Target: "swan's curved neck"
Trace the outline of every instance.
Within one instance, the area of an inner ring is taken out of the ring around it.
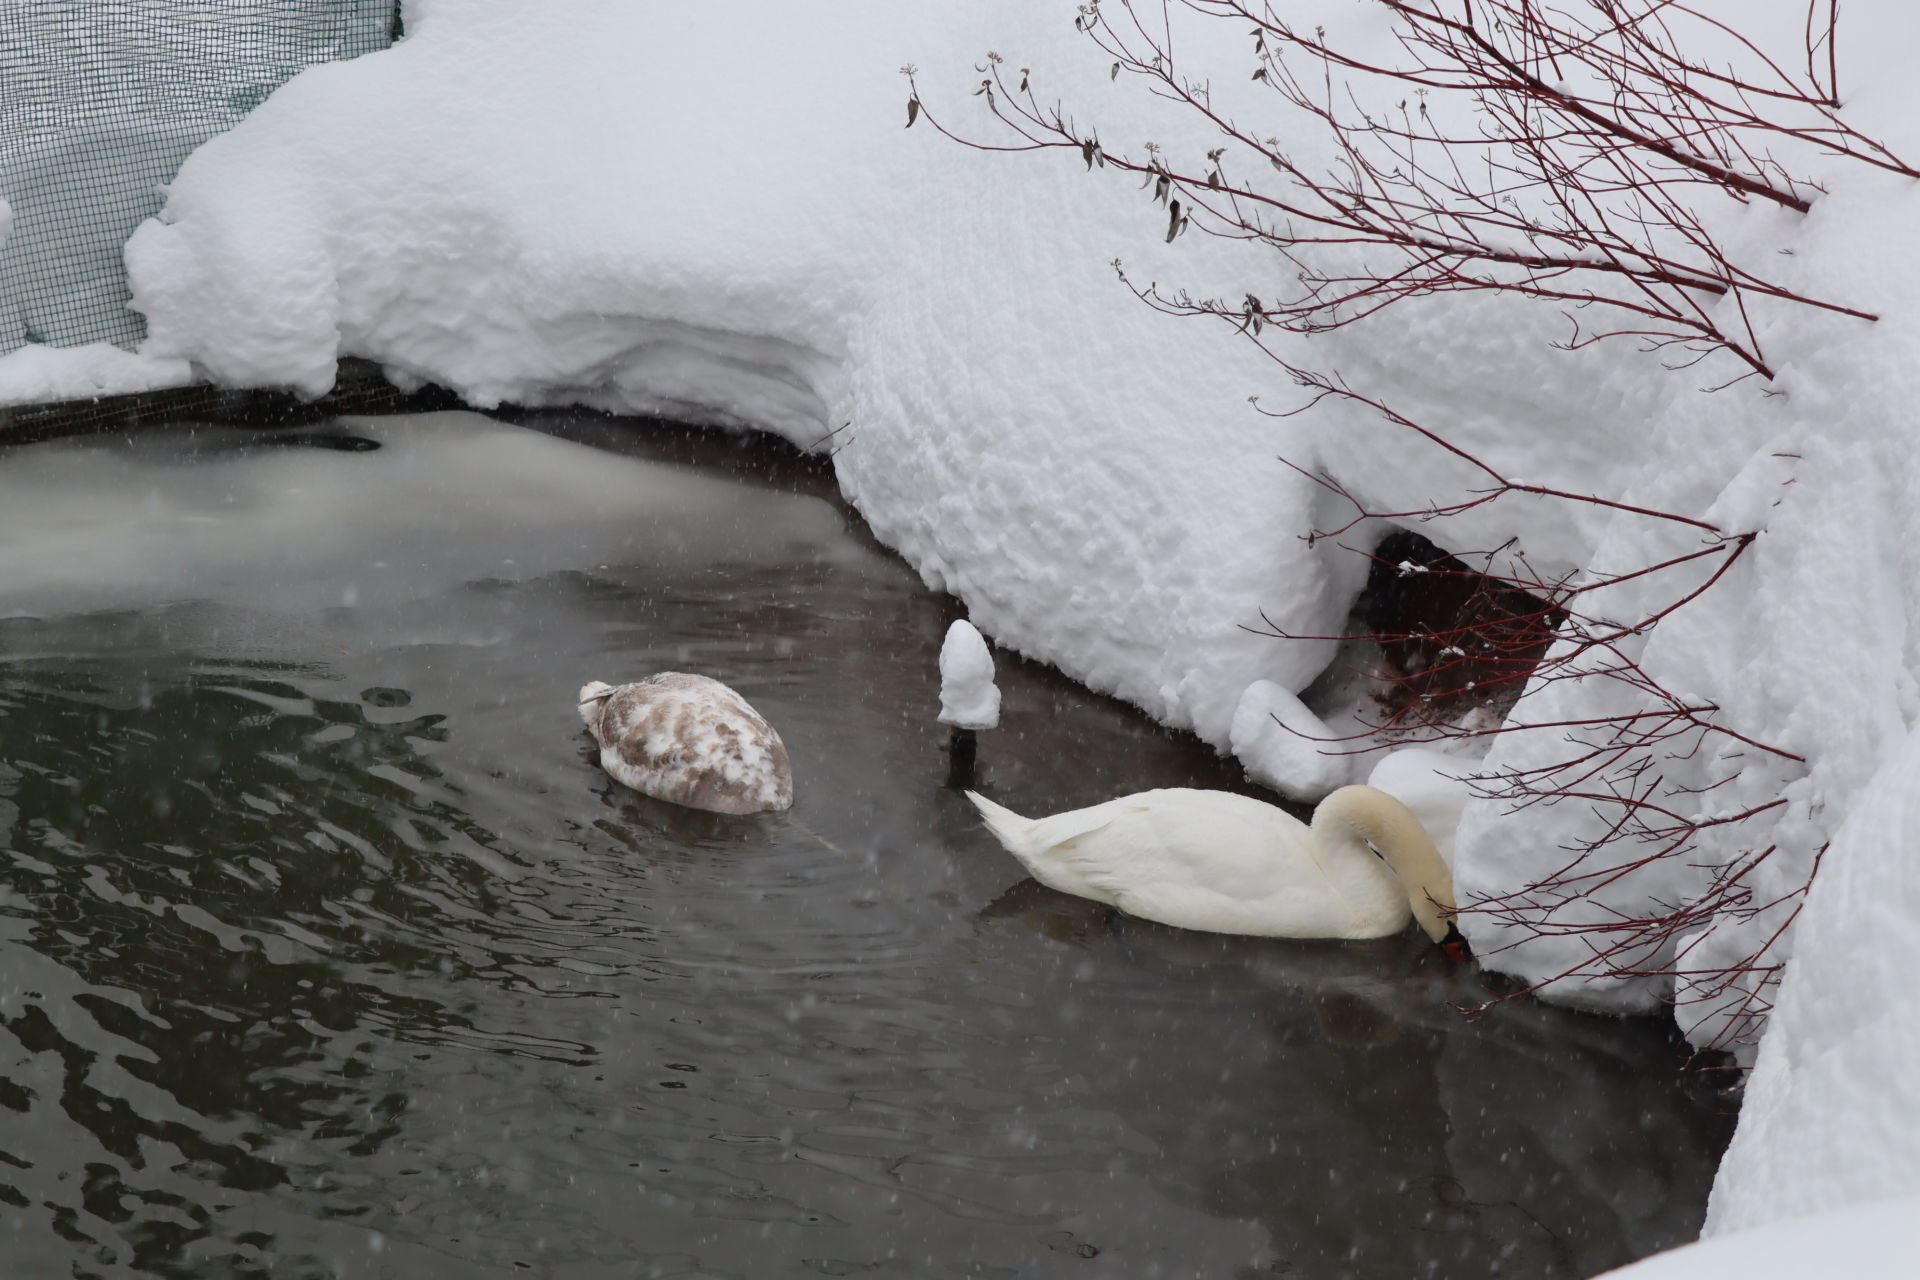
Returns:
[[[1451,870],[1414,814],[1404,804],[1385,792],[1369,786],[1350,786],[1334,791],[1316,807],[1311,823],[1316,844],[1355,838],[1376,848],[1404,884],[1415,919],[1436,943],[1447,939],[1456,909]]]

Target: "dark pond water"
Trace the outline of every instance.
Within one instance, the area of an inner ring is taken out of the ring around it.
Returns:
[[[1579,1277],[1692,1235],[1729,1121],[1658,1026],[1522,1005],[1470,1024],[1447,1007],[1482,990],[1413,936],[1369,944],[1306,944],[1193,935],[1115,918],[1024,882],[946,782],[934,659],[954,602],[927,592],[830,501],[831,479],[789,458],[722,441],[557,419],[538,424],[612,451],[465,418],[339,426],[380,449],[253,448],[231,430],[0,451],[0,1275],[11,1277],[938,1277]],[[791,814],[737,819],[680,811],[621,790],[595,767],[573,705],[578,685],[667,667],[701,670],[733,683],[782,730],[795,760],[799,800]],[[1241,786],[1210,751],[1035,667],[1002,658],[1006,719],[980,750],[984,788],[1023,811],[1062,809],[1157,785]]]

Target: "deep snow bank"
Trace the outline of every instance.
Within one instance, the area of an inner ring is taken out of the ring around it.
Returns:
[[[1911,942],[1920,916],[1920,869],[1911,852],[1920,845],[1920,734],[1909,733],[1902,747],[1888,756],[1834,837],[1816,891],[1797,927],[1796,954],[1747,1094],[1741,1123],[1722,1168],[1710,1207],[1710,1233],[1759,1227],[1787,1216],[1833,1210],[1920,1187],[1920,1074],[1914,1070],[1917,1031]],[[1836,1267],[1829,1274],[1866,1274]]]
[[[56,347],[36,344],[24,346],[0,357],[0,404],[37,404],[127,394],[189,385],[193,379],[189,361],[128,351],[105,341],[70,347]]]
[[[1276,266],[1218,244],[1153,245],[1164,214],[1117,183],[1044,158],[983,156],[903,128],[905,91],[893,68],[916,60],[930,98],[961,112],[982,50],[996,47],[1102,118],[1107,136],[1191,142],[1116,85],[1070,32],[1070,0],[711,4],[438,0],[410,11],[414,35],[393,51],[307,73],[187,163],[160,218],[135,235],[128,257],[156,355],[189,359],[221,381],[325,388],[341,353],[454,387],[476,402],[581,403],[750,424],[834,448],[843,485],[877,530],[997,638],[1222,745],[1236,740],[1275,776],[1292,769],[1257,711],[1283,709],[1328,658],[1324,645],[1275,643],[1240,630],[1262,611],[1294,632],[1333,632],[1358,584],[1358,557],[1302,542],[1323,498],[1274,459],[1321,460],[1371,506],[1402,511],[1457,497],[1474,475],[1367,415],[1334,404],[1285,424],[1249,412],[1247,394],[1283,395],[1271,370],[1203,324],[1170,321],[1130,302],[1104,264],[1123,255],[1134,278],[1265,286]],[[1722,741],[1661,762],[1665,800],[1696,819],[1783,799],[1764,822],[1713,828],[1692,856],[1616,882],[1590,910],[1634,913],[1695,896],[1716,868],[1765,843],[1775,851],[1748,881],[1764,911],[1686,944],[1699,968],[1738,960],[1786,923],[1816,852],[1831,839],[1824,911],[1844,912],[1850,883],[1896,874],[1904,849],[1887,822],[1840,827],[1900,785],[1885,767],[1919,715],[1920,574],[1909,422],[1920,370],[1911,182],[1812,159],[1828,191],[1805,219],[1757,208],[1710,210],[1714,230],[1794,284],[1883,314],[1877,326],[1778,308],[1755,317],[1779,378],[1712,394],[1621,344],[1567,356],[1543,345],[1554,317],[1496,300],[1427,302],[1297,348],[1517,477],[1683,513],[1760,537],[1731,577],[1623,648],[1665,685],[1719,707],[1725,723],[1804,762]],[[1884,983],[1885,1006],[1830,998],[1830,985],[1864,955],[1905,945],[1896,917],[1878,911],[1846,928],[1816,929],[1761,1068],[1715,1212],[1728,1223],[1807,1203],[1796,1184],[1855,1185],[1840,1169],[1779,1166],[1833,1105],[1898,1117],[1895,1054],[1912,997]],[[1631,570],[1685,552],[1686,533],[1595,508],[1506,498],[1427,532],[1454,549],[1517,545],[1541,573]],[[1607,818],[1576,802],[1513,814],[1476,802],[1461,821],[1457,877],[1464,894],[1507,892],[1541,872],[1541,853],[1588,839]],[[1915,92],[1897,64],[1915,23],[1893,0],[1847,7],[1849,110],[1865,130],[1917,154]],[[1565,681],[1526,703],[1530,722],[1577,721],[1636,709],[1615,683]],[[1588,942],[1573,934],[1524,942],[1497,963],[1538,979],[1581,961]],[[1502,737],[1488,764],[1523,769],[1567,752],[1564,730]],[[1608,1007],[1652,1008],[1672,987],[1667,979],[1570,993]],[[1677,592],[1656,575],[1595,604],[1624,616]],[[1717,8],[1763,28],[1793,5]],[[1192,40],[1221,39],[1238,67],[1243,31],[1220,23]],[[1820,1043],[1838,1046],[1823,1072],[1793,1067]],[[1880,1145],[1912,1145],[1898,1122],[1875,1129]],[[1887,1157],[1888,1178],[1920,1179],[1909,1161]],[[1469,919],[1477,946],[1508,941]]]
[[[1907,1196],[1769,1224],[1710,1241],[1682,1247],[1605,1274],[1607,1280],[1806,1280],[1810,1277],[1844,1277],[1848,1280],[1901,1280],[1912,1273],[1911,1224],[1920,1207],[1920,1197]]]

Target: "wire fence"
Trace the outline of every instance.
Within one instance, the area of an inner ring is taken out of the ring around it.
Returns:
[[[163,187],[194,147],[237,123],[276,88],[306,67],[387,47],[399,33],[398,0],[0,0],[0,275],[0,356],[31,342],[65,346],[101,341],[130,345],[145,335],[142,318],[131,309],[121,250],[136,226],[159,210]]]

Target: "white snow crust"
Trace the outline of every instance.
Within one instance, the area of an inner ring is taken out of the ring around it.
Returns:
[[[1913,851],[1920,848],[1920,733],[1912,733],[1882,765],[1832,839],[1815,892],[1797,926],[1795,957],[1744,1101],[1742,1119],[1713,1191],[1707,1228],[1712,1233],[1759,1227],[1784,1216],[1825,1211],[1920,1187],[1920,1070],[1916,1070],[1915,934],[1920,925],[1920,868]],[[1907,1206],[1908,1222],[1920,1202]]]
[[[1252,779],[1295,801],[1312,804],[1353,779],[1356,771],[1355,757],[1341,752],[1353,744],[1333,743],[1336,733],[1292,691],[1267,679],[1250,684],[1241,697],[1230,726],[1229,745]]]
[[[1002,694],[995,682],[992,657],[986,641],[977,628],[962,618],[951,623],[944,639],[939,657],[941,707],[938,721],[965,730],[990,730],[998,726]]]
[[[1920,1211],[1920,1196],[1904,1196],[1776,1222],[1666,1252],[1605,1274],[1605,1280],[1810,1280],[1814,1277],[1854,1280],[1904,1280],[1913,1273],[1912,1223]]]
[[[126,394],[184,386],[194,381],[189,361],[126,350],[105,341],[70,347],[58,347],[36,344],[26,345],[0,357],[0,404],[40,404]],[[4,426],[0,424],[0,439],[4,439]]]
[[[184,361],[223,383],[326,390],[340,355],[379,359],[397,380],[444,383],[477,404],[570,402],[755,427],[834,453],[842,486],[880,535],[1005,644],[1246,757],[1275,786],[1322,768],[1270,733],[1332,655],[1331,641],[1281,643],[1257,631],[1335,635],[1363,579],[1362,557],[1301,535],[1347,516],[1285,464],[1322,465],[1374,509],[1412,511],[1472,488],[1472,470],[1355,406],[1327,403],[1300,419],[1261,417],[1248,395],[1290,408],[1284,378],[1215,327],[1167,319],[1132,301],[1106,264],[1122,256],[1135,280],[1266,289],[1277,263],[1195,235],[1161,247],[1165,213],[1120,181],[1050,156],[982,156],[905,125],[903,62],[918,62],[929,102],[965,129],[982,55],[992,47],[1128,142],[1213,145],[1144,103],[1072,34],[1073,0],[981,0],[961,7],[886,0],[743,0],[694,6],[637,0],[439,0],[409,6],[409,38],[393,50],[302,74],[183,167],[162,215],[135,233],[127,257],[152,356]],[[1764,821],[1712,828],[1693,856],[1618,882],[1591,911],[1636,913],[1697,895],[1711,870],[1763,841],[1775,850],[1747,881],[1765,910],[1693,947],[1696,968],[1731,962],[1784,928],[1818,851],[1825,865],[1803,923],[1775,951],[1795,958],[1712,1209],[1716,1230],[1920,1187],[1911,1064],[1920,1054],[1920,1000],[1898,971],[1916,919],[1907,747],[1920,712],[1920,557],[1913,406],[1920,403],[1920,193],[1909,178],[1794,154],[1826,189],[1805,217],[1755,205],[1706,208],[1711,230],[1793,286],[1880,314],[1877,322],[1760,305],[1753,320],[1778,376],[1702,393],[1738,371],[1718,364],[1670,374],[1628,344],[1550,351],[1554,315],[1507,300],[1447,296],[1285,348],[1300,364],[1334,370],[1512,477],[1689,515],[1760,536],[1734,573],[1624,650],[1664,685],[1718,707],[1722,722],[1801,761],[1729,738],[1667,765],[1668,802],[1704,819],[1783,799]],[[1509,497],[1420,530],[1453,550],[1511,546],[1539,573],[1621,572],[1697,549],[1697,533],[1592,506]],[[1855,0],[1843,18],[1847,118],[1907,156],[1920,155],[1920,92],[1908,65],[1920,23],[1904,0]],[[1585,803],[1506,811],[1476,800],[1461,815],[1454,862],[1462,897],[1511,891],[1607,819]],[[1610,681],[1560,681],[1521,704],[1529,724],[1635,711]],[[1528,979],[1553,975],[1584,956],[1574,935],[1524,941],[1497,961]],[[1798,6],[1706,0],[1705,9],[1796,48]],[[1669,980],[1560,991],[1605,1010],[1649,1010],[1674,993]],[[1245,33],[1231,22],[1181,32],[1194,64],[1242,65]],[[1504,735],[1482,767],[1526,767],[1565,753],[1562,731]],[[1622,616],[1678,593],[1657,574],[1588,604]],[[1335,0],[1298,7],[1364,28],[1368,15]],[[1482,954],[1512,940],[1471,915],[1464,926]],[[1722,1023],[1696,1004],[1684,1016],[1704,1043]]]

